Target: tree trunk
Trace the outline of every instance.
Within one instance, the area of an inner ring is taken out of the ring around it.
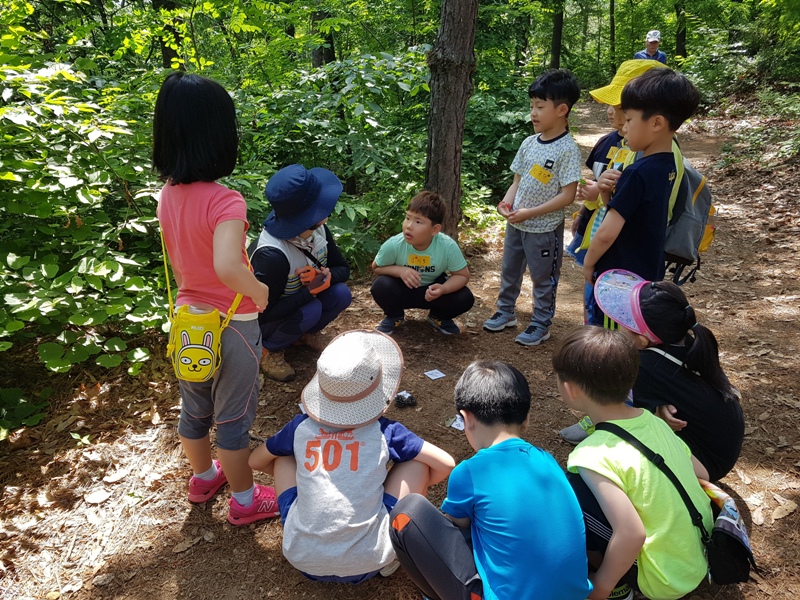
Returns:
[[[674,5],[676,16],[676,21],[677,25],[675,43],[675,56],[686,57],[686,25],[685,0],[677,0]]]
[[[460,203],[462,191],[460,179],[463,135],[467,104],[472,88],[472,78],[475,68],[474,44],[479,0],[442,0],[439,32],[427,60],[431,73],[430,87],[431,91],[425,183],[425,189],[439,193],[449,207],[444,226],[444,232],[456,239],[462,214]]]
[[[616,72],[617,65],[616,61],[615,18],[615,0],[609,0],[609,37],[610,59],[610,70],[612,73]]]
[[[324,45],[312,49],[312,67],[317,68],[321,66],[335,61],[335,53],[333,33],[331,29],[324,37]],[[316,23],[331,16],[327,11],[318,11],[313,13],[312,18],[313,27],[316,31]]]
[[[159,42],[162,59],[162,66],[165,68],[171,68],[174,59],[178,59],[179,55],[176,48],[180,48],[182,39],[176,27],[169,23],[165,23],[164,28],[173,38],[175,48],[168,45],[163,37],[159,37]],[[174,0],[152,0],[152,6],[155,12],[159,13],[161,9],[168,10],[175,10],[178,6]],[[185,70],[186,68],[184,63],[179,63],[179,70]]]
[[[564,4],[559,4],[555,9],[553,17],[553,30],[551,44],[551,55],[549,67],[553,69],[557,69],[560,68],[560,60],[562,43],[564,14]]]

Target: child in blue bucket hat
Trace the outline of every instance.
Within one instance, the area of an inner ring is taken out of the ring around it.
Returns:
[[[325,344],[318,334],[351,304],[352,294],[345,282],[349,279],[350,266],[338,248],[326,223],[343,189],[339,178],[329,170],[318,167],[307,169],[303,165],[293,164],[279,170],[267,183],[265,195],[272,207],[259,238],[250,246],[250,259],[256,278],[270,288],[268,307],[259,316],[262,340],[261,368],[267,377],[281,382],[295,378],[295,371],[285,359],[283,350],[299,341],[321,351]]]

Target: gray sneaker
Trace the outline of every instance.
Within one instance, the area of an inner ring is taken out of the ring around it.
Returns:
[[[531,324],[524,332],[519,334],[515,339],[516,342],[526,346],[534,346],[538,345],[542,342],[548,340],[550,337],[549,329],[543,327],[539,325],[535,325]]]
[[[557,434],[567,442],[571,444],[576,445],[583,441],[593,433],[595,428],[589,416],[585,416],[573,425],[562,429]]]
[[[497,311],[494,315],[483,323],[483,328],[489,331],[497,332],[509,327],[514,327],[518,324],[514,314],[509,314]]]

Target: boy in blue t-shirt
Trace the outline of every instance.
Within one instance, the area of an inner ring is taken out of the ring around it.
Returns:
[[[449,476],[447,496],[442,505],[443,515],[421,495],[413,494],[400,499],[392,512],[390,536],[399,561],[414,582],[429,599],[476,598],[509,600],[584,600],[591,592],[585,548],[585,532],[580,508],[563,472],[551,455],[521,439],[520,435],[527,424],[531,394],[526,378],[511,365],[497,361],[477,361],[468,366],[455,387],[455,405],[464,421],[465,434],[476,455],[458,464]]]
[[[511,166],[515,178],[497,209],[507,221],[504,241],[501,274],[501,283],[496,312],[482,324],[487,331],[498,332],[517,325],[515,308],[527,266],[533,283],[533,309],[529,326],[514,338],[516,342],[526,346],[535,346],[550,338],[550,326],[555,312],[557,287],[562,263],[564,224],[564,209],[574,201],[578,183],[581,178],[580,150],[568,131],[568,114],[580,95],[579,83],[572,73],[564,69],[545,71],[529,88],[531,119],[536,135],[530,136],[523,141]]]
[[[628,146],[634,152],[641,152],[641,156],[620,174],[612,196],[599,187],[608,211],[602,223],[592,239],[584,260],[584,275],[587,282],[593,285],[596,275],[613,268],[630,270],[646,280],[662,280],[665,269],[663,250],[668,219],[669,201],[674,182],[678,175],[672,149],[674,132],[695,112],[700,100],[698,91],[686,77],[670,69],[652,69],[633,79],[622,90],[621,105],[626,117],[625,134]],[[596,306],[591,316],[591,324],[603,325],[603,315]]]

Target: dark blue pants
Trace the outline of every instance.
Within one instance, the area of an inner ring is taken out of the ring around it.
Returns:
[[[337,283],[316,296],[315,299],[301,307],[284,320],[265,323],[261,324],[262,340],[263,347],[270,351],[280,351],[291,345],[306,333],[316,333],[320,331],[331,322],[350,305],[352,298],[351,290],[343,283]]]

